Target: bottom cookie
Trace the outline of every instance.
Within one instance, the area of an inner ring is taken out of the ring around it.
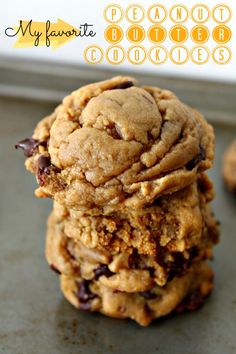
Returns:
[[[176,277],[164,287],[156,286],[149,291],[134,293],[127,293],[113,290],[109,287],[105,286],[99,280],[85,280],[81,278],[67,275],[61,275],[60,278],[62,292],[68,301],[77,308],[83,310],[92,312],[96,311],[110,317],[119,318],[129,318],[134,320],[142,326],[147,326],[155,319],[169,314],[176,311],[181,312],[187,310],[194,310],[203,304],[206,297],[210,294],[213,287],[213,272],[205,262],[193,265],[185,275],[181,277]]]

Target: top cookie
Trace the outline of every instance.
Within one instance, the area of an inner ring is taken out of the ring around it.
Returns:
[[[62,104],[58,107],[52,115],[42,120],[36,128],[33,137],[20,142],[17,146],[22,148],[27,156],[26,167],[32,172],[36,174],[40,187],[36,192],[37,196],[42,197],[49,196],[70,208],[89,210],[93,210],[101,208],[106,212],[118,207],[139,208],[151,203],[157,198],[164,194],[172,193],[185,187],[196,180],[197,173],[212,167],[214,144],[214,134],[212,128],[199,113],[181,102],[174,94],[169,91],[153,87],[139,87],[134,79],[129,77],[115,77],[109,80],[88,85],[77,90],[63,100]]]

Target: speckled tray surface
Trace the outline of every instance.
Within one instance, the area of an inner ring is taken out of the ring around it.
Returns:
[[[49,103],[28,102],[11,98],[0,98],[0,183],[1,187],[0,208],[0,319],[0,353],[29,354],[111,354],[152,353],[175,354],[232,354],[236,352],[236,199],[225,191],[220,174],[222,153],[227,144],[236,136],[236,126],[216,125],[217,142],[215,168],[209,172],[214,181],[217,195],[213,204],[214,210],[222,225],[221,242],[215,249],[215,259],[212,264],[215,272],[215,290],[202,309],[196,312],[183,314],[157,321],[147,328],[143,328],[130,321],[109,319],[100,315],[78,312],[64,299],[59,289],[57,275],[50,271],[44,258],[44,244],[47,216],[51,207],[51,202],[47,200],[37,200],[32,192],[35,186],[34,177],[25,171],[23,164],[23,156],[14,150],[13,145],[19,139],[30,135],[38,119],[52,110],[53,105]]]

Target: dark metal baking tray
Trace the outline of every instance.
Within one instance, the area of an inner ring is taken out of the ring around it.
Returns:
[[[221,160],[224,149],[236,135],[236,126],[219,123],[215,124],[217,138],[215,167],[209,172],[215,183],[216,198],[213,204],[214,211],[221,223],[221,242],[215,249],[215,257],[212,263],[215,273],[215,288],[213,294],[199,311],[170,317],[153,323],[149,328],[143,328],[130,321],[110,319],[97,314],[89,314],[76,311],[63,297],[59,289],[58,278],[47,266],[44,255],[44,244],[47,216],[51,208],[51,202],[47,200],[38,200],[34,197],[33,190],[36,186],[33,176],[26,172],[23,165],[24,159],[22,155],[14,150],[14,143],[20,138],[29,136],[38,120],[52,110],[54,103],[5,97],[0,99],[0,184],[1,188],[0,211],[0,353],[29,354],[49,353],[54,354],[128,354],[132,353],[195,354],[236,354],[236,283],[235,279],[236,269],[236,199],[226,191],[221,179]]]

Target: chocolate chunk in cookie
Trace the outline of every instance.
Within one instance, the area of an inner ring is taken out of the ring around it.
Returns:
[[[196,165],[201,161],[202,161],[206,158],[206,154],[205,150],[201,145],[200,147],[200,151],[198,155],[193,159],[186,164],[187,171],[188,170],[190,171],[193,170]]]
[[[84,303],[95,298],[96,296],[96,295],[92,293],[89,287],[89,283],[91,283],[87,280],[82,280],[81,282],[77,282],[77,287],[78,289],[75,294],[78,298],[80,302]]]
[[[46,178],[45,178],[46,176],[44,175],[49,175],[50,171],[51,162],[49,157],[44,155],[42,155],[38,158],[37,163],[38,163],[37,178],[39,182],[40,185],[43,186],[45,182]]]
[[[127,82],[123,82],[116,86],[111,89],[126,89],[131,87],[135,85],[134,84],[132,81],[125,81]]]
[[[100,265],[97,269],[94,270],[95,279],[97,280],[100,276],[105,275],[103,276],[109,277],[113,275],[114,273],[110,271],[110,270],[107,265],[103,264],[104,265]]]
[[[22,149],[26,157],[30,157],[33,156],[37,149],[40,143],[38,140],[31,138],[27,138],[20,141],[16,144],[15,143],[15,148],[18,149]]]

